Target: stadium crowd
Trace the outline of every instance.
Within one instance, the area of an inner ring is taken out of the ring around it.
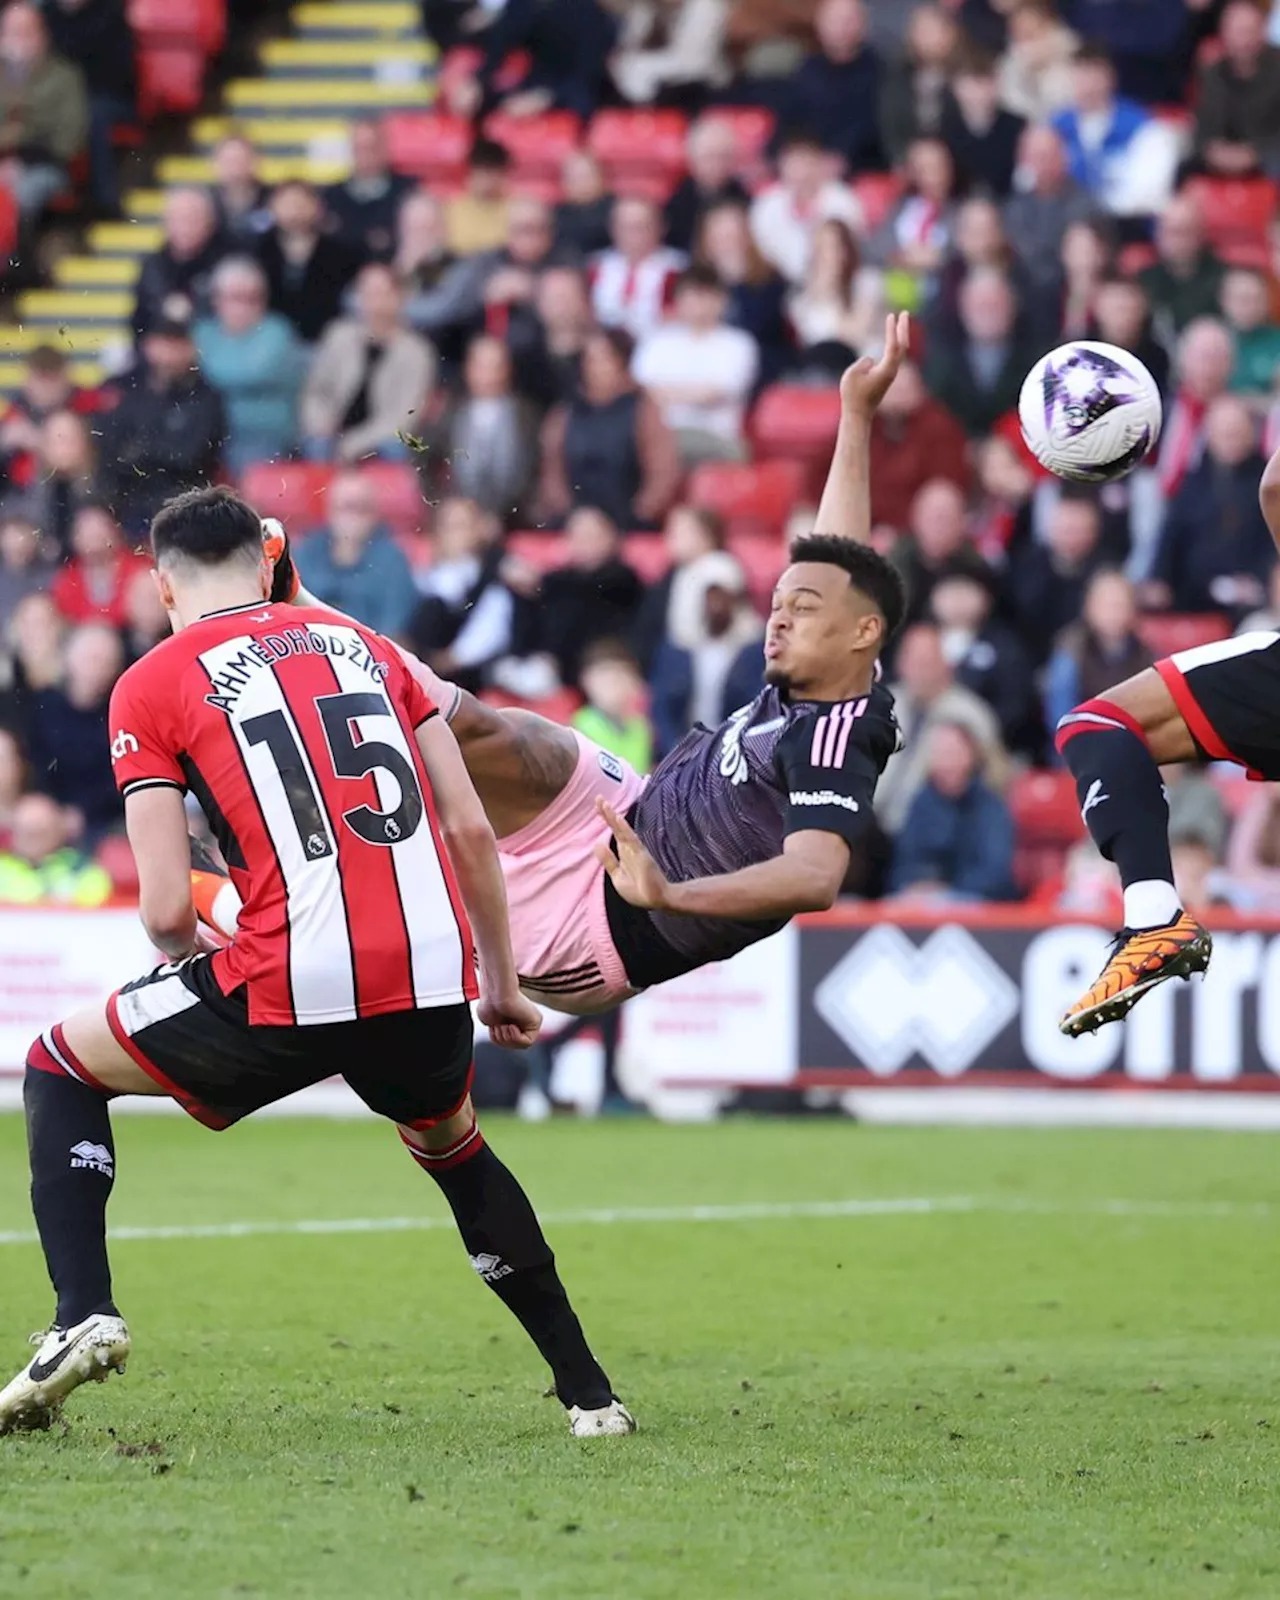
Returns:
[[[440,76],[444,110],[477,126],[462,183],[421,182],[396,167],[377,119],[351,125],[351,176],[330,187],[260,180],[258,150],[235,128],[214,149],[215,184],[166,192],[161,246],[142,264],[129,363],[102,391],[79,391],[58,348],[35,347],[0,427],[0,900],[103,900],[129,873],[110,772],[106,704],[113,679],[168,628],[138,546],[165,497],[208,479],[238,480],[263,511],[288,483],[300,574],[318,598],[409,644],[439,671],[500,701],[545,707],[646,769],[698,720],[714,723],[757,691],[765,606],[788,532],[811,528],[844,365],[876,347],[887,308],[914,311],[913,350],[872,428],[872,541],[901,564],[910,592],[909,618],[886,663],[907,742],[880,785],[880,835],[850,885],[865,894],[1111,907],[1114,878],[1076,828],[1074,796],[1053,780],[1049,733],[1062,712],[1177,647],[1280,621],[1280,577],[1255,490],[1280,422],[1280,238],[1272,182],[1280,172],[1280,21],[1247,0],[985,0],[907,7],[890,0],[677,0],[609,6],[594,0],[423,0],[424,27],[443,49],[478,43],[474,70]],[[0,172],[31,229],[85,151],[95,203],[119,206],[110,131],[132,95],[123,0],[13,0],[0,15]],[[1136,352],[1161,384],[1167,416],[1157,457],[1100,492],[1049,480],[1026,454],[1016,424],[1017,391],[1038,354],[1070,337],[1100,337]],[[1280,797],[1197,772],[1171,779],[1173,834],[1185,901],[1280,910]],[[600,118],[619,106],[671,109],[688,117],[683,176],[621,185],[587,139],[567,147],[555,185],[524,183],[513,148],[550,113]],[[1024,827],[1040,797],[1060,821],[1046,851]]]

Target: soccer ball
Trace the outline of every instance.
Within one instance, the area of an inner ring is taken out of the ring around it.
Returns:
[[[1124,349],[1107,343],[1080,340],[1061,346],[1039,360],[1026,377],[1019,397],[1019,416],[1024,440],[1039,462],[1058,477],[1089,483],[1111,482],[1135,468],[1158,441],[1162,420],[1162,405],[1156,383],[1143,363]]]

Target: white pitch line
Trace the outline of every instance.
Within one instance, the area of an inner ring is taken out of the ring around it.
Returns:
[[[730,1223],[757,1221],[977,1213],[995,1213],[1074,1217],[1097,1216],[1204,1219],[1272,1216],[1276,1210],[1270,1203],[1149,1201],[1116,1199],[1052,1202],[999,1197],[919,1196],[772,1203],[768,1202],[653,1208],[622,1207],[538,1213],[542,1222],[553,1227],[639,1224]],[[174,1241],[272,1236],[315,1236],[452,1230],[453,1219],[425,1215],[377,1218],[274,1220],[162,1226],[120,1227],[108,1230],[111,1241]],[[34,1230],[0,1232],[0,1246],[38,1243]]]

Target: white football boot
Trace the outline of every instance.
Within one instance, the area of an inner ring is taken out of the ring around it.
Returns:
[[[615,1398],[608,1406],[596,1409],[586,1409],[576,1406],[571,1407],[568,1412],[572,1436],[582,1438],[604,1436],[618,1436],[634,1433],[637,1426],[635,1420],[622,1402]]]
[[[125,1322],[119,1316],[95,1314],[70,1327],[51,1326],[47,1331],[32,1334],[30,1343],[40,1346],[30,1363],[0,1392],[0,1435],[11,1431],[47,1429],[56,1418],[66,1397],[84,1382],[104,1380],[112,1371],[123,1372],[130,1349],[130,1338]]]

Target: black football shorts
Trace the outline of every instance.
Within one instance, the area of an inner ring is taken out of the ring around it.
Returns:
[[[335,1076],[342,1077],[371,1110],[398,1123],[423,1130],[446,1119],[459,1109],[470,1090],[473,1058],[473,1023],[467,1003],[382,1014],[371,1018],[310,1026],[257,1026],[250,1024],[244,986],[225,996],[212,972],[209,957],[201,955],[158,969],[118,990],[108,1001],[108,1019],[115,1038],[138,1065],[197,1121],[219,1130],[299,1090]]]
[[[1181,651],[1156,663],[1156,669],[1169,690],[1202,754],[1209,759],[1231,761],[1248,769],[1252,777],[1280,782],[1280,633],[1259,631]]]

